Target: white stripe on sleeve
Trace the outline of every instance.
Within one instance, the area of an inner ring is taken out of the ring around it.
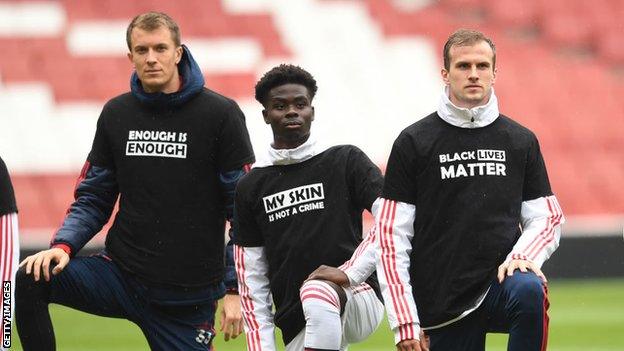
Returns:
[[[390,326],[395,335],[395,344],[405,339],[419,339],[420,328],[416,305],[412,293],[409,271],[410,265],[411,240],[414,236],[413,225],[416,213],[415,205],[391,200],[383,199],[382,209],[376,219],[376,224],[379,229],[379,246],[377,264],[378,279],[386,307]]]
[[[234,249],[235,261],[244,322],[245,322],[245,328],[248,351],[265,351],[276,350],[272,305],[272,299],[268,276],[268,264],[264,250],[264,247],[242,247],[235,244]]]
[[[521,209],[521,222],[523,231],[520,237],[507,257],[507,261],[515,259],[529,260],[535,263],[539,268],[545,262],[558,247],[561,233],[561,226],[565,221],[562,211],[556,197],[553,195],[523,202]]]

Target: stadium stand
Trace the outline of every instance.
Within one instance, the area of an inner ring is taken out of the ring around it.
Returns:
[[[440,51],[447,32],[459,27],[476,27],[492,35],[498,46],[499,76],[496,87],[504,112],[533,129],[540,138],[549,167],[553,186],[567,214],[580,215],[621,214],[624,210],[623,191],[618,189],[617,183],[623,179],[624,145],[624,104],[619,95],[623,91],[622,76],[616,72],[621,66],[624,48],[621,26],[617,19],[623,7],[622,2],[605,0],[596,2],[535,0],[515,1],[443,0],[414,11],[404,11],[391,0],[368,0],[370,14],[378,20],[387,36],[404,35],[425,35],[435,40]],[[516,29],[522,29],[521,36]]]
[[[0,152],[14,174],[24,246],[45,245],[71,200],[71,189],[91,143],[96,119],[104,101],[127,90],[131,68],[125,56],[125,28],[131,16],[153,9],[169,13],[180,22],[184,42],[191,48],[205,74],[208,87],[238,100],[245,111],[255,148],[261,146],[271,135],[259,117],[260,109],[251,97],[258,75],[277,62],[288,61],[303,65],[316,75],[320,85],[315,129],[335,142],[357,144],[383,167],[394,137],[404,127],[435,108],[441,87],[439,76],[441,46],[450,32],[459,27],[474,27],[491,34],[498,46],[499,80],[495,86],[504,112],[534,130],[540,139],[554,188],[568,218],[595,218],[598,227],[604,218],[621,218],[624,211],[624,189],[619,185],[624,178],[624,83],[624,45],[620,20],[624,12],[624,3],[616,0],[596,0],[589,3],[579,0],[439,0],[311,0],[289,1],[249,0],[187,0],[182,3],[162,0],[114,1],[81,0],[37,1],[0,1],[0,107]]]
[[[282,42],[270,15],[265,13],[231,14],[224,11],[220,1],[186,1],[182,7],[167,1],[95,1],[91,0],[77,1],[68,0],[47,2],[15,1],[3,1],[0,6],[0,42],[4,54],[0,61],[0,92],[4,110],[2,116],[2,153],[12,155],[11,168],[18,173],[14,176],[19,205],[24,246],[44,245],[54,229],[59,225],[70,202],[79,164],[86,156],[93,133],[94,122],[104,101],[127,90],[131,67],[125,55],[125,29],[130,18],[142,12],[154,9],[166,12],[180,20],[186,45],[191,45],[205,74],[207,85],[213,89],[235,98],[249,98],[251,89],[256,80],[255,70],[261,59],[289,57],[290,52]],[[81,146],[73,151],[74,143]]]

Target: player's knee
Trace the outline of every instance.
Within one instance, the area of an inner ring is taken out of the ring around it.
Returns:
[[[16,272],[15,285],[15,300],[16,304],[29,304],[34,302],[34,300],[43,299],[47,299],[49,288],[49,283],[42,279],[36,282],[32,274],[27,274],[24,266],[22,267]]]
[[[21,267],[16,273],[15,282],[16,294],[18,291],[26,293],[31,290],[34,283],[33,275],[29,274],[26,274],[25,267]],[[17,295],[22,295],[21,293]]]
[[[513,298],[518,310],[527,313],[535,312],[536,313],[542,313],[542,311],[546,297],[546,290],[544,284],[539,277],[532,273],[520,273],[520,274],[513,287],[512,294]],[[515,277],[518,274],[514,274]]]
[[[338,294],[331,285],[324,281],[316,280],[312,280],[304,283],[300,290],[300,297],[302,304],[305,317],[306,315],[306,320],[319,318],[322,319],[333,316],[337,316],[340,317],[340,299]]]

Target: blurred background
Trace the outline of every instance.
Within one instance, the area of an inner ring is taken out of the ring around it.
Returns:
[[[183,43],[188,46],[204,72],[207,87],[236,100],[242,106],[256,153],[271,141],[270,128],[262,121],[260,104],[253,100],[253,87],[264,72],[280,62],[295,63],[313,73],[320,89],[314,102],[317,111],[312,131],[331,144],[353,143],[362,149],[383,169],[393,141],[402,129],[435,110],[441,91],[442,46],[449,34],[460,27],[480,29],[496,42],[498,75],[495,87],[501,111],[536,132],[540,142],[552,185],[566,216],[561,246],[544,268],[551,278],[624,277],[624,7],[624,0],[254,0],[67,0],[45,1],[13,0],[0,2],[0,153],[12,176],[18,202],[22,249],[26,252],[46,247],[72,200],[74,185],[91,145],[98,116],[105,101],[128,90],[132,67],[126,56],[125,30],[131,18],[144,11],[155,10],[169,13],[180,25]],[[92,250],[103,244],[102,233],[88,245]],[[618,326],[624,335],[624,324]]]
[[[553,187],[567,218],[563,239],[584,237],[621,243],[624,218],[624,64],[624,0],[442,0],[188,0],[176,2],[160,0],[85,0],[29,1],[0,1],[0,153],[12,175],[18,200],[23,248],[45,247],[72,200],[75,181],[88,154],[101,108],[108,99],[128,90],[132,66],[126,56],[125,29],[133,15],[154,9],[168,13],[180,24],[183,42],[188,46],[204,71],[207,87],[235,99],[244,110],[255,150],[265,148],[271,140],[270,128],[262,121],[260,104],[253,99],[254,85],[262,74],[278,63],[289,62],[301,65],[316,77],[319,87],[313,131],[332,144],[350,143],[359,146],[383,169],[394,139],[402,129],[436,109],[442,87],[440,72],[443,43],[451,32],[460,27],[477,28],[491,36],[496,44],[498,77],[495,87],[502,111],[534,131],[539,137]],[[90,245],[102,245],[102,234]],[[589,255],[596,253],[604,260],[604,252],[584,252]],[[619,273],[624,254],[620,249]]]

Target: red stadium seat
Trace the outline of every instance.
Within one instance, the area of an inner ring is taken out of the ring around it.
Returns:
[[[0,38],[0,45],[7,53],[4,59],[0,60],[0,76],[3,82],[28,82],[32,81],[47,82],[52,88],[56,100],[64,102],[82,100],[102,101],[128,90],[130,67],[125,57],[86,56],[82,57],[73,57],[66,48],[65,37],[35,38]],[[88,21],[125,21],[139,13],[150,10],[165,12],[179,20],[184,37],[230,38],[234,37],[254,39],[259,43],[265,57],[287,57],[292,54],[284,43],[269,14],[230,14],[226,13],[220,0],[187,0],[183,6],[177,3],[163,0],[139,0],[135,1],[119,0],[106,1],[92,0],[60,0],[66,12],[69,24]],[[253,85],[255,78],[248,79],[249,72],[240,72],[224,77],[215,78],[215,82],[226,95],[230,90],[238,96],[250,96],[248,87]],[[247,91],[243,94],[240,79],[252,84],[246,86]]]
[[[536,0],[527,0],[523,1],[509,0],[490,0],[487,4],[486,11],[489,19],[493,21],[499,26],[503,28],[520,29],[535,29],[538,24],[539,8]]]
[[[257,79],[254,74],[250,72],[251,73],[229,74],[208,74],[205,76],[206,82],[206,86],[215,91],[233,98],[237,98],[249,96],[253,94],[253,88]]]
[[[547,42],[557,48],[585,48],[589,47],[589,41],[591,37],[591,30],[587,20],[574,14],[553,14],[543,19],[542,26],[542,34]]]
[[[609,30],[601,34],[597,39],[596,47],[599,57],[609,64],[616,66],[624,67],[624,41],[621,30]]]

